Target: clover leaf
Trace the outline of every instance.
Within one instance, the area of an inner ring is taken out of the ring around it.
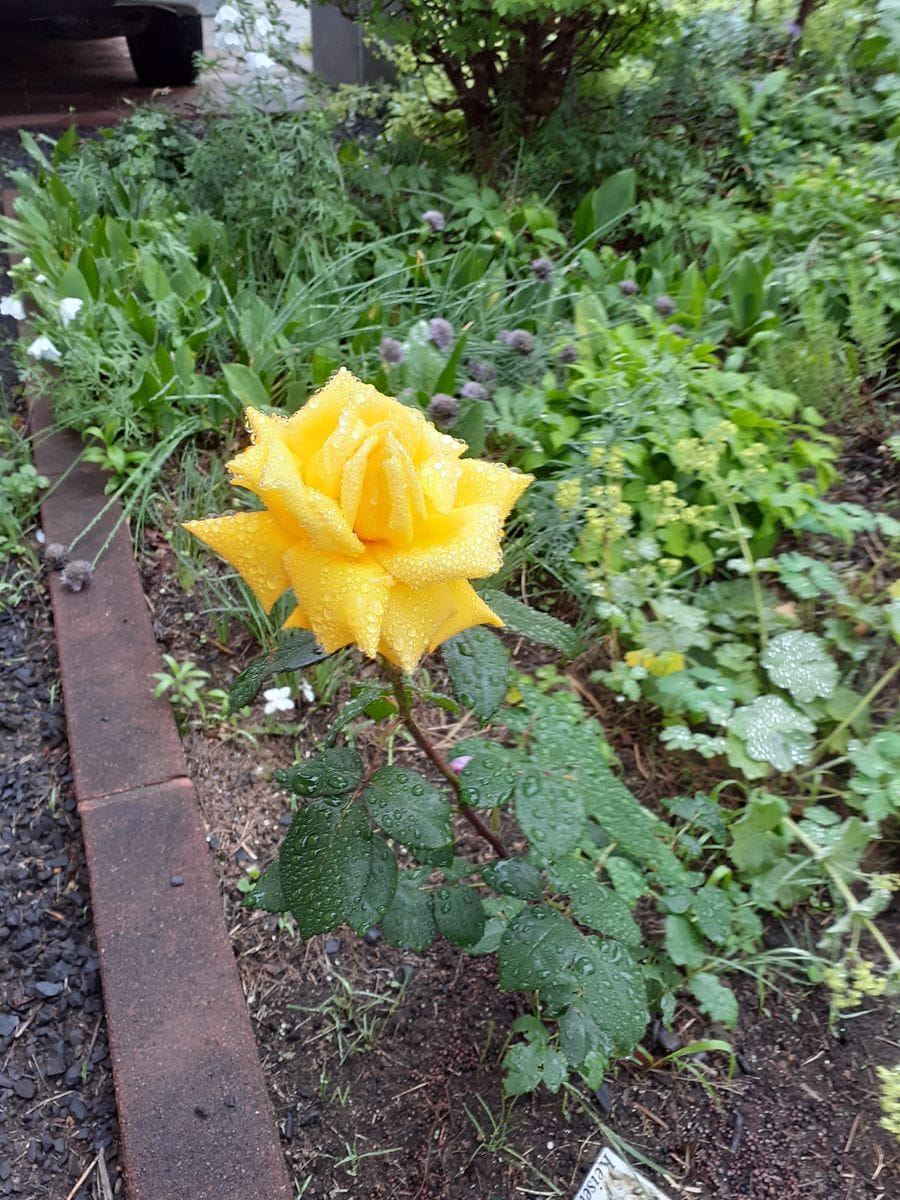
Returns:
[[[819,697],[827,698],[833,695],[838,681],[838,667],[828,653],[824,639],[814,634],[797,631],[789,631],[772,638],[761,656],[761,662],[773,683],[788,690],[794,699],[801,702],[810,702]]]
[[[789,771],[796,765],[808,763],[813,745],[814,723],[778,696],[763,696],[755,700],[752,704],[738,708],[729,722],[729,732],[744,742],[747,755],[755,761],[766,762],[780,771]]]

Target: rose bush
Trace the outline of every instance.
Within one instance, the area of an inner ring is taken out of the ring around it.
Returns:
[[[257,495],[265,509],[187,522],[185,527],[235,567],[267,612],[290,587],[298,603],[284,626],[310,629],[327,653],[354,642],[369,658],[381,654],[408,674],[424,654],[471,625],[503,625],[467,581],[495,574],[503,559],[500,546],[505,518],[533,478],[500,464],[462,458],[467,444],[437,431],[417,409],[408,408],[342,369],[290,419],[249,408],[246,414],[253,444],[228,463],[233,483]]]

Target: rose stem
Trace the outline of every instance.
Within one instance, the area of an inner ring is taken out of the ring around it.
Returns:
[[[459,779],[447,761],[414,719],[401,674],[388,661],[382,660],[382,667],[390,682],[397,704],[400,718],[416,743],[451,786],[456,800],[458,809],[464,817],[491,846],[499,858],[508,858],[509,854],[502,842],[490,829],[471,807],[462,802]]]

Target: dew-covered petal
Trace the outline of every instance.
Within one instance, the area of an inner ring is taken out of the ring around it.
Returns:
[[[503,464],[467,458],[460,463],[462,470],[455,501],[461,506],[483,503],[489,503],[500,508],[502,520],[509,514],[516,502],[533,480],[534,476],[512,470]]]
[[[329,496],[305,485],[300,474],[299,464],[283,440],[285,423],[266,418],[267,424],[253,429],[258,441],[229,463],[233,482],[254,492],[284,528],[296,537],[306,536],[318,548],[324,551],[355,556],[362,555],[363,546],[345,520],[339,504]],[[263,416],[252,410],[255,418]]]
[[[268,512],[249,512],[186,522],[184,527],[230,563],[248,584],[267,613],[290,584],[284,565],[284,556],[292,544],[292,540]]]
[[[411,588],[399,583],[393,588],[384,622],[379,650],[384,656],[407,673],[411,673],[423,655],[454,634],[478,623],[502,624],[464,580],[448,584],[437,584],[422,588]]]
[[[456,459],[448,456],[441,455],[427,459],[418,469],[419,482],[428,508],[432,514],[441,514],[450,512],[456,503],[459,480],[462,474],[463,464]]]
[[[285,569],[304,618],[304,627],[312,629],[319,643],[329,653],[350,642],[356,642],[366,655],[374,657],[377,652],[384,616],[394,581],[372,555],[352,560],[322,551],[310,545],[294,545],[284,556]]]
[[[290,629],[294,628],[311,630],[312,628],[308,616],[298,604],[292,611],[282,625],[282,629]]]
[[[476,504],[434,517],[417,526],[414,544],[405,549],[395,550],[388,546],[378,548],[378,555],[384,567],[402,583],[417,588],[454,579],[483,578],[496,572],[502,564],[500,541],[502,526],[502,511],[492,504]]]

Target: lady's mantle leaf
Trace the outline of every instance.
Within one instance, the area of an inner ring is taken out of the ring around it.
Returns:
[[[789,691],[793,698],[802,703],[807,703],[819,698],[827,698],[833,695],[839,679],[838,667],[828,653],[823,639],[814,634],[797,631],[789,631],[772,638],[761,655],[761,662],[773,683]]]
[[[794,766],[808,762],[813,746],[814,723],[779,697],[770,695],[757,698],[752,704],[738,708],[729,722],[729,732],[744,742],[747,755],[755,761],[766,762],[779,771],[791,771]]]

